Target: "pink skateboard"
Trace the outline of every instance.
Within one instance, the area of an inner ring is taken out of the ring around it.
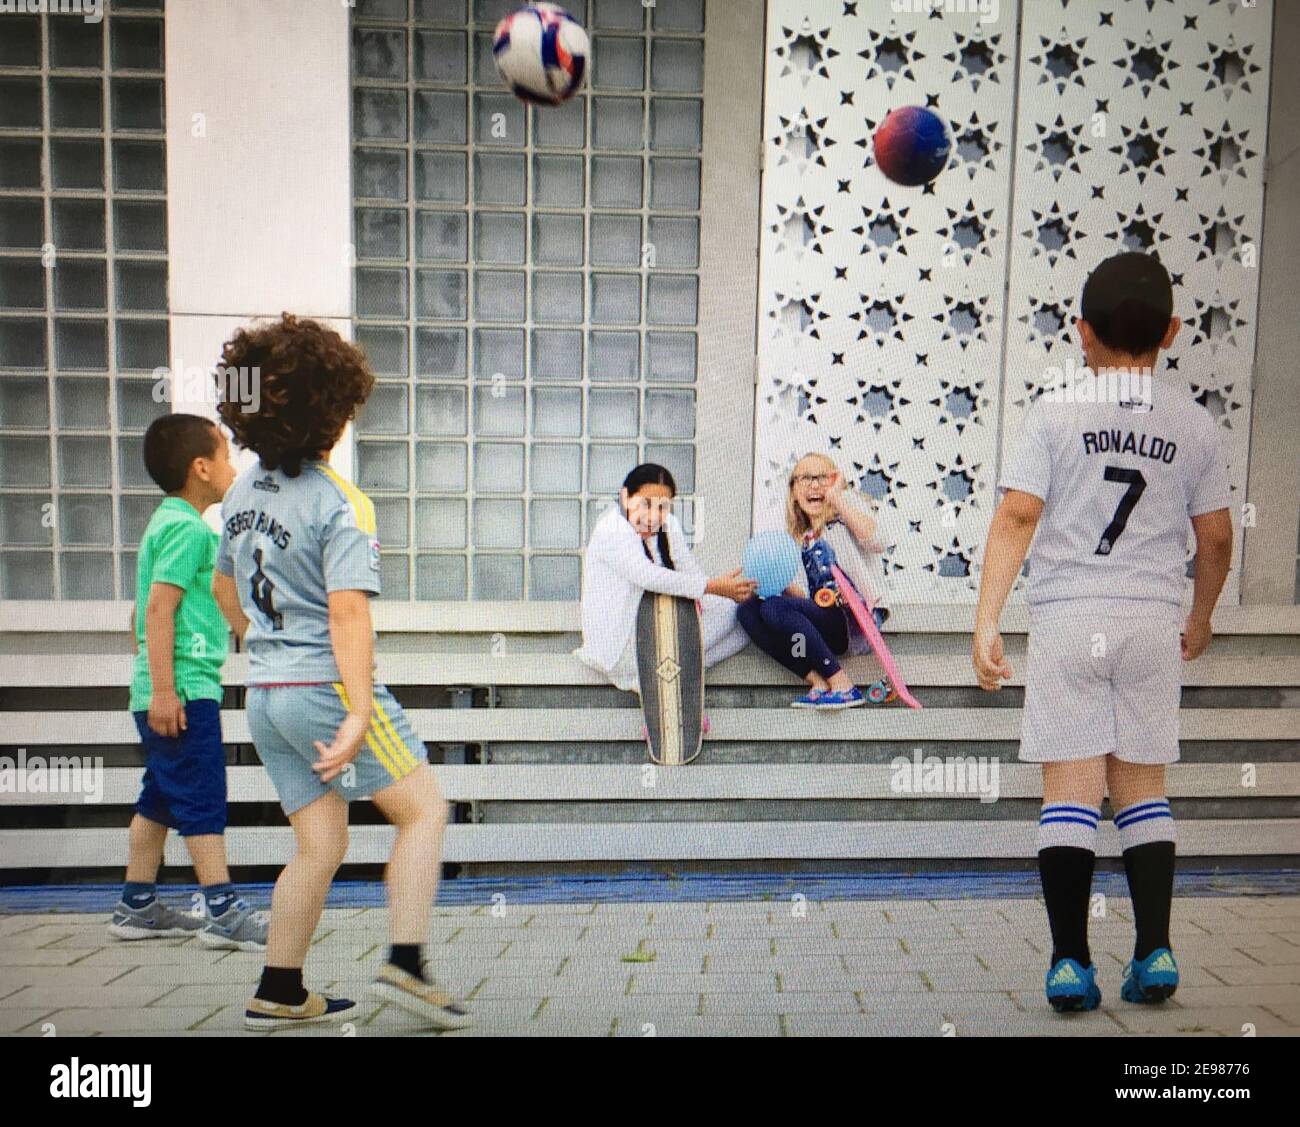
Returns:
[[[896,693],[907,706],[913,709],[922,709],[921,705],[907,687],[898,671],[891,654],[877,626],[871,609],[866,606],[851,582],[835,564],[831,567],[840,595],[857,622]]]

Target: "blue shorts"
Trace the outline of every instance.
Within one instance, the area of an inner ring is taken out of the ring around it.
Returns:
[[[148,711],[138,711],[133,714],[145,753],[146,763],[141,792],[135,808],[140,815],[154,822],[175,829],[184,837],[224,833],[227,823],[226,763],[221,730],[219,701],[202,699],[184,703],[187,726],[177,737],[165,737],[153,731],[147,723]]]
[[[320,759],[314,742],[330,743],[347,713],[345,689],[340,682],[302,685],[249,686],[246,695],[246,712],[251,736],[260,759],[270,775],[286,815],[291,815],[332,790],[347,801],[368,798],[408,775],[428,759],[423,743],[415,736],[401,708],[386,688],[376,684],[373,689],[371,725],[364,745],[344,771],[325,784],[311,766]]]

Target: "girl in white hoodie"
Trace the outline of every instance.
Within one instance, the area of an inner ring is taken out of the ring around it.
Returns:
[[[636,618],[642,595],[646,590],[699,600],[705,665],[710,666],[739,651],[749,639],[736,620],[737,604],[745,602],[757,589],[754,581],[741,577],[740,569],[709,579],[695,560],[670,505],[677,491],[671,472],[661,466],[647,462],[628,473],[620,492],[620,504],[597,521],[585,552],[581,600],[583,646],[574,653],[585,663],[603,673],[621,690],[638,690],[635,637]]]

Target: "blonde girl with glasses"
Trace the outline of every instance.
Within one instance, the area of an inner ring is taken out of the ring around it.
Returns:
[[[749,599],[738,609],[737,618],[755,645],[809,684],[808,692],[793,702],[792,707],[831,710],[859,707],[867,700],[838,662],[846,654],[866,653],[869,647],[852,617],[837,599],[831,564],[836,564],[861,595],[874,590],[868,579],[879,567],[876,522],[864,503],[845,488],[845,478],[832,460],[822,454],[810,453],[801,458],[790,473],[786,507],[786,529],[800,547],[807,588],[793,584],[779,596]],[[875,613],[879,625],[888,612],[879,607]]]

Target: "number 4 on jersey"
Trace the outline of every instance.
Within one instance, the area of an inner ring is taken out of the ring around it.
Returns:
[[[1126,527],[1132,512],[1146,487],[1146,480],[1139,470],[1107,465],[1104,469],[1104,477],[1106,481],[1122,483],[1128,486],[1121,499],[1110,522],[1104,531],[1095,552],[1096,555],[1108,556]]]
[[[283,616],[275,607],[273,599],[274,583],[264,572],[262,549],[258,548],[253,551],[253,558],[257,566],[251,578],[251,596],[254,604],[271,622],[273,631],[283,630]]]

